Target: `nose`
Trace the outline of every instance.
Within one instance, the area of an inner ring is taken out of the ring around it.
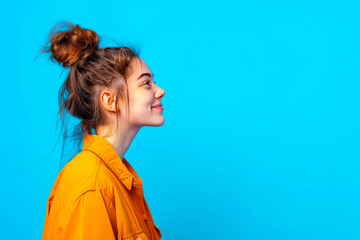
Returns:
[[[162,88],[158,87],[155,93],[155,98],[161,98],[165,96],[165,92]]]

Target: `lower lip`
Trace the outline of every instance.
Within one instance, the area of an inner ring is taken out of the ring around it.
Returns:
[[[159,109],[163,110],[163,108],[161,107],[152,107],[155,109]]]

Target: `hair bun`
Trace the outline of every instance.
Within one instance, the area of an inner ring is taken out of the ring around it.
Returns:
[[[91,30],[82,28],[78,25],[74,25],[68,22],[63,25],[71,27],[70,29],[65,31],[58,31],[54,32],[55,29],[64,24],[61,24],[52,29],[50,36],[51,43],[50,50],[52,52],[51,59],[54,59],[65,67],[68,67],[72,65],[80,59],[84,59],[93,53],[98,48],[99,40],[97,33]]]

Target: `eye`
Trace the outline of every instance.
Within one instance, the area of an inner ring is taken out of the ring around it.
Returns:
[[[148,83],[152,80],[150,80],[144,83],[146,84],[143,85],[148,85]],[[154,81],[154,84],[156,84],[156,81]]]

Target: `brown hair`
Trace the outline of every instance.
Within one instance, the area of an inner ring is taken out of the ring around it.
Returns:
[[[127,106],[127,112],[129,112],[129,98],[126,79],[130,73],[129,66],[131,62],[134,58],[140,59],[135,51],[127,47],[109,47],[99,48],[99,38],[96,32],[92,30],[83,28],[68,22],[64,22],[56,26],[51,30],[48,41],[40,53],[45,52],[51,52],[51,61],[55,60],[65,68],[70,68],[68,76],[58,92],[59,110],[56,128],[57,128],[59,117],[62,117],[63,144],[60,165],[63,157],[65,143],[68,137],[67,130],[67,123],[64,119],[64,113],[67,113],[81,120],[75,127],[71,137],[76,139],[77,144],[77,148],[74,154],[69,160],[80,150],[80,144],[83,137],[87,134],[92,134],[92,130],[108,121],[98,97],[103,87],[114,89],[116,96],[115,104],[117,116],[123,112],[118,107],[118,100],[123,101]],[[65,27],[67,30],[54,31],[59,27]]]

